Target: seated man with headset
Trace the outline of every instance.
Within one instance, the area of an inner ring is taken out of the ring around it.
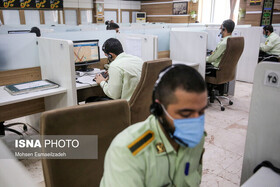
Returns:
[[[144,121],[130,126],[115,137],[106,153],[105,160],[103,177],[99,187],[106,187],[117,186],[128,187],[135,186],[139,187],[166,186],[185,186],[199,186],[202,174],[202,160],[204,141],[204,112],[207,105],[207,92],[205,83],[203,78],[194,68],[181,64],[177,64],[168,67],[161,72],[158,79],[155,84],[153,94],[151,109],[151,115]]]
[[[235,23],[230,19],[228,19],[223,22],[220,28],[221,30],[220,35],[222,38],[215,50],[211,55],[206,58],[206,75],[209,76],[216,76],[216,72],[215,68],[218,68],[219,64],[226,49],[227,44],[227,40],[230,36],[231,37],[233,31],[235,27]]]
[[[278,62],[278,56],[280,56],[280,37],[274,31],[273,33],[273,28],[271,25],[267,25],[263,27],[263,34],[266,39],[265,43],[261,43],[260,46],[259,58],[259,62],[262,61],[273,61]]]
[[[108,71],[108,76],[106,79],[102,74],[97,75],[95,79],[96,83],[100,85],[104,92],[107,96],[107,98],[103,98],[91,97],[86,100],[86,102],[90,102],[106,100],[113,99],[125,99],[129,101],[136,87],[140,80],[142,70],[143,60],[138,57],[124,53],[123,48],[119,40],[113,38],[109,38],[111,39],[106,40],[102,48],[103,51],[108,58],[109,61],[111,62]]]

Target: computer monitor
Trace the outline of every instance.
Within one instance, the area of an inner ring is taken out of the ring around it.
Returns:
[[[12,30],[8,31],[8,34],[21,34],[30,33],[30,30]]]
[[[75,66],[81,66],[79,70],[82,71],[90,71],[90,69],[86,67],[88,66],[88,65],[96,63],[100,61],[100,57],[99,44],[98,46],[99,40],[84,40],[82,41],[73,41],[74,53]]]

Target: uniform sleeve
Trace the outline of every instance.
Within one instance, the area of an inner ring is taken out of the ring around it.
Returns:
[[[271,39],[270,39],[266,41],[266,44],[262,43],[261,42],[260,49],[261,51],[266,52],[270,51],[273,47],[273,41],[272,43]]]
[[[119,148],[116,146],[111,146],[108,150],[106,154],[104,168],[104,172],[103,177],[101,181],[100,187],[131,187],[137,185],[137,187],[144,187],[144,175],[144,168],[143,170],[144,163],[142,163],[136,157],[132,155],[128,148]]]
[[[206,58],[206,61],[209,62],[213,62],[223,54],[226,48],[226,44],[225,43],[221,43],[211,55]]]
[[[107,96],[113,99],[119,99],[121,98],[123,82],[123,76],[121,70],[113,66],[111,66],[108,71],[108,73],[109,77],[108,82],[104,81],[101,82],[100,85],[104,92]]]

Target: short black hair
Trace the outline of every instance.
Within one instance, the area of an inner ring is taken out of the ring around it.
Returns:
[[[103,45],[102,48],[103,51],[105,51],[103,52],[107,54],[112,53],[116,55],[118,55],[122,53],[123,51],[124,53],[123,48],[121,43],[118,39],[114,38],[109,38],[111,39],[106,40]]]
[[[107,25],[106,30],[114,30],[119,28],[119,25],[115,23],[110,23],[108,24]]]
[[[41,35],[40,29],[37,27],[32,27],[30,31],[30,33],[35,33],[37,37],[40,37]]]
[[[274,30],[272,25],[267,25],[263,27],[263,30],[268,31],[269,31],[271,34]]]
[[[230,19],[223,21],[222,26],[226,29],[228,33],[232,33],[235,27],[235,23]]]
[[[157,99],[166,107],[171,103],[177,102],[176,101],[174,95],[174,91],[179,88],[187,92],[202,93],[207,90],[206,88],[206,84],[203,78],[198,71],[191,67],[183,64],[175,64],[177,65],[172,65],[162,70],[155,86],[154,94],[155,94],[153,99]],[[160,78],[162,72],[164,72],[167,71],[164,75]]]

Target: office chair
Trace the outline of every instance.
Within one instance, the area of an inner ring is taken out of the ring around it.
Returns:
[[[208,89],[209,99],[210,99],[210,103],[214,103],[214,100],[217,100],[220,104],[221,108],[221,112],[225,110],[223,103],[219,100],[219,97],[225,98],[229,101],[229,105],[232,105],[233,103],[228,97],[222,96],[225,94],[223,93],[216,88],[218,88],[222,86],[227,86],[230,81],[234,80],[235,77],[237,64],[242,53],[244,48],[244,38],[242,37],[231,37],[227,39],[227,46],[218,68],[215,69],[216,76],[207,76],[205,77]]]
[[[42,136],[47,135],[98,135],[98,159],[42,159],[43,170],[46,186],[47,187],[74,186],[87,186],[98,187],[103,175],[105,154],[115,136],[130,125],[130,115],[128,103],[126,100],[111,100],[101,102],[58,109],[42,113],[40,123],[40,133]]]
[[[157,60],[144,62],[143,66],[142,67],[142,71],[140,80],[132,96],[129,101],[130,110],[131,114],[131,124],[138,123],[136,122],[144,121],[150,114],[150,106],[152,102],[152,94],[155,82],[156,81],[161,70],[168,66],[172,64],[172,60],[168,58],[162,58],[164,59],[159,59]]]
[[[13,123],[6,125],[4,125],[4,121],[0,122],[0,136],[5,136],[5,131],[10,131],[14,133],[20,135],[18,136],[23,136],[23,134],[16,130],[9,128],[9,127],[17,125],[23,125],[23,131],[26,132],[27,130],[27,125],[24,123],[19,122]]]

